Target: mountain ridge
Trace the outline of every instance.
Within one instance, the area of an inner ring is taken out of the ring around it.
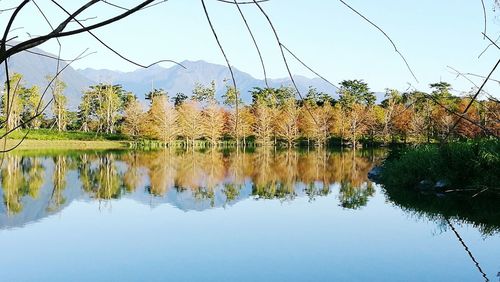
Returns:
[[[162,88],[173,96],[176,93],[181,92],[189,96],[195,83],[199,83],[207,85],[213,80],[216,82],[216,97],[220,99],[225,90],[225,81],[230,80],[231,76],[229,70],[226,66],[207,62],[203,60],[192,61],[186,60],[180,63],[187,68],[185,69],[177,65],[167,68],[158,65],[145,69],[140,69],[129,72],[113,71],[106,69],[96,69],[90,68],[80,69],[76,70],[81,74],[89,79],[96,81],[110,83],[122,84],[124,88],[134,93],[142,100],[145,93],[149,92],[152,88]],[[265,87],[265,83],[263,79],[258,79],[245,72],[241,71],[236,67],[232,67],[237,85],[241,92],[242,100],[246,103],[251,102],[251,95],[248,93],[255,87]],[[319,78],[308,78],[304,76],[296,75],[294,78],[301,93],[305,94],[310,86],[314,87],[321,91],[337,96],[335,88],[326,82]],[[279,78],[277,79],[268,79],[269,85],[273,87],[288,86],[292,85],[290,78]]]
[[[220,100],[226,89],[226,82],[230,80],[231,76],[227,66],[207,62],[203,60],[190,61],[186,60],[180,63],[187,68],[176,65],[167,68],[157,64],[146,69],[138,69],[128,72],[116,70],[87,68],[75,69],[69,65],[61,75],[61,79],[68,85],[65,93],[68,98],[68,109],[76,110],[81,100],[82,94],[89,86],[102,82],[106,83],[121,84],[125,90],[130,91],[136,95],[141,101],[145,101],[145,95],[153,88],[162,88],[172,96],[180,92],[190,96],[196,82],[208,86],[213,79],[216,83],[216,98]],[[47,84],[46,75],[53,75],[57,66],[57,60],[45,56],[41,56],[26,52],[22,52],[12,57],[9,62],[10,73],[17,72],[23,74],[25,86],[39,85],[43,91]],[[244,103],[251,103],[250,91],[255,87],[266,87],[265,81],[233,67],[235,79]],[[311,78],[295,74],[294,79],[301,94],[305,96],[310,86],[321,92],[329,93],[333,98],[338,98],[337,89],[319,77]],[[291,78],[279,78],[275,79],[269,78],[269,87],[292,86]],[[38,48],[33,48],[32,51],[51,56],[55,56]],[[5,82],[5,70],[0,65],[0,76]],[[383,97],[383,93],[377,93],[377,102]],[[51,94],[47,94],[44,101],[48,101]],[[62,67],[68,65],[63,61]]]

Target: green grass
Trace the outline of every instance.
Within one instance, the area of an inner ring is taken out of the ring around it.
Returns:
[[[74,131],[69,131],[59,132],[55,130],[45,129],[38,129],[30,131],[26,139],[31,140],[69,140],[92,141],[106,141],[104,140],[112,141],[127,140],[127,137],[121,134],[108,134],[88,132]],[[19,139],[23,138],[27,131],[25,130],[17,130],[9,134],[9,139]]]

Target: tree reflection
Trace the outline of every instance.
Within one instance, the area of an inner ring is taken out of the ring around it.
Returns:
[[[97,167],[93,173],[95,177],[95,182],[96,186],[91,192],[95,198],[100,199],[106,199],[119,198],[122,192],[122,179],[119,174],[115,163],[113,154],[105,154],[98,157]]]
[[[8,214],[15,214],[21,212],[23,208],[22,197],[29,195],[32,199],[37,199],[44,181],[44,173],[45,169],[38,158],[14,156],[4,156],[1,169],[1,182],[2,186],[4,203]]]
[[[54,165],[54,169],[52,179],[53,188],[49,203],[47,210],[51,212],[59,209],[62,205],[66,203],[66,200],[63,194],[63,192],[67,185],[66,179],[66,175],[68,167],[68,161],[66,156],[60,155],[53,158]]]
[[[128,166],[126,171],[123,176],[123,185],[125,189],[128,193],[134,192],[139,185],[141,180],[140,166],[139,160],[140,154],[134,151],[125,155],[123,159]]]
[[[304,194],[311,202],[318,197],[328,196],[338,187],[338,198],[342,207],[355,209],[365,206],[374,193],[373,185],[367,180],[366,175],[372,164],[372,155],[362,155],[361,151],[335,152],[324,150],[305,152],[294,150],[277,151],[259,147],[255,152],[222,152],[214,149],[204,152],[193,150],[186,152],[178,152],[171,150],[144,152],[131,151],[119,153],[107,152],[99,153],[93,152],[69,156],[57,155],[51,158],[54,164],[52,176],[49,180],[53,187],[47,211],[55,211],[67,202],[64,191],[68,185],[67,175],[69,171],[76,171],[82,190],[91,198],[102,200],[116,199],[125,194],[144,191],[154,197],[163,197],[173,189],[173,193],[186,193],[179,199],[200,202],[208,202],[212,206],[225,206],[238,200],[250,197],[257,199],[278,199],[282,201],[291,201]],[[33,157],[29,158],[12,155],[7,155],[1,172],[4,203],[9,211],[14,213],[22,210],[21,198],[26,195],[36,198],[44,181],[43,174],[42,158]]]
[[[369,197],[373,197],[375,190],[372,183],[368,183],[359,187],[355,187],[351,182],[345,181],[341,181],[339,196],[340,204],[343,208],[354,209],[358,209],[362,207],[366,206]]]
[[[29,195],[34,199],[36,199],[39,197],[40,189],[44,182],[44,173],[45,171],[40,159],[32,157],[33,158],[25,158],[25,163],[22,168],[27,172],[25,174],[28,187],[27,187]]]
[[[122,173],[120,173],[116,165],[115,159],[115,155],[111,153],[103,153],[105,154],[95,155],[85,154],[80,157],[79,165],[77,166],[79,178],[81,182],[82,188],[91,197],[97,199],[102,199],[106,200],[118,198],[122,195],[124,186],[125,187]]]
[[[21,197],[24,196],[23,189],[25,185],[25,181],[21,167],[21,159],[18,157],[9,157],[6,161],[4,166],[2,169],[2,180],[3,194],[4,202],[9,213],[17,213],[22,210]]]

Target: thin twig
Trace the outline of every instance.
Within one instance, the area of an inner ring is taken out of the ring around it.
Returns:
[[[274,35],[281,53],[282,58],[284,63],[289,77],[291,81],[293,86],[295,89],[301,100],[305,100],[304,99],[297,85],[293,76],[286,57],[285,54],[284,49],[277,31],[269,16],[258,2],[257,0],[253,0],[254,3],[259,9],[266,19],[269,24]],[[317,127],[319,124],[316,119],[307,103],[304,104],[304,105]]]
[[[463,112],[462,115],[460,115],[458,120],[455,122],[450,131],[449,130],[447,134],[445,138],[447,140],[451,133],[455,128],[463,117],[463,115],[465,115],[476,99],[481,92],[484,87],[489,80],[489,79],[496,69],[500,63],[500,59],[499,59],[486,78],[483,83],[479,88],[477,91],[477,93],[473,96],[471,100],[466,107]]]
[[[487,39],[491,42],[490,43],[498,49],[500,50],[500,46],[495,42],[497,41],[493,41],[487,34],[483,33],[482,33],[486,38]]]
[[[122,59],[130,63],[139,67],[147,69],[148,68],[154,65],[165,62],[173,63],[185,69],[186,69],[186,67],[179,63],[175,61],[171,60],[160,60],[152,63],[148,65],[144,65],[136,62],[130,59],[123,55],[107,44],[92,32],[93,31],[88,30],[87,32],[106,48]],[[51,1],[67,14],[70,15],[70,13],[62,6],[57,2],[57,1],[53,0]],[[84,29],[86,28],[79,20],[75,19],[73,20],[77,23]]]
[[[396,45],[389,35],[381,28],[357,10],[342,0],[339,0],[340,2],[351,10],[359,16],[378,30],[387,38],[393,47],[396,53],[398,53],[406,65],[407,68],[410,72],[413,77],[416,81],[418,83],[420,82],[419,81],[413,71],[405,57],[398,49]]]
[[[484,37],[483,35],[483,40],[485,39],[485,35],[487,32],[487,18],[486,9],[485,5],[484,0],[481,0],[481,2],[483,10],[484,27],[483,33]]]
[[[300,63],[310,71],[326,82],[331,85],[338,90],[340,88],[334,84],[324,77],[317,72],[306,64],[291,51],[283,44],[280,45],[291,55]]]
[[[264,62],[259,46],[251,29],[246,19],[246,18],[239,5],[243,3],[239,3],[235,0],[234,1],[234,5],[235,3],[240,15],[243,20],[248,31],[251,37],[258,54],[261,64],[263,71],[264,78],[265,82],[267,88],[270,88],[268,82],[267,74]],[[221,1],[224,2],[226,1]]]
[[[202,5],[205,15],[218,46],[225,60],[230,72],[233,83],[233,85],[235,93],[235,97],[236,101],[235,108],[236,113],[235,122],[236,142],[238,147],[239,140],[238,139],[238,132],[239,110],[239,102],[238,91],[235,78],[234,73],[227,56],[219,39],[211,20],[204,0],[201,0]]]

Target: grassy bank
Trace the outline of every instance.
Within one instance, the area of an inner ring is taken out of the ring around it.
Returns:
[[[31,140],[68,140],[91,141],[116,141],[127,140],[127,137],[121,134],[109,134],[89,132],[73,131],[67,131],[59,132],[54,130],[44,129],[37,129],[35,130],[30,130],[28,135],[27,135],[26,139]],[[19,139],[23,138],[27,131],[25,130],[17,130],[9,134],[9,139]]]
[[[129,141],[107,141],[97,140],[93,141],[75,140],[41,140],[25,139],[15,150],[104,150],[121,149],[125,149],[129,147]],[[18,139],[8,139],[6,148],[10,148],[18,144],[21,141]],[[3,149],[3,141],[0,145]]]
[[[381,178],[381,182],[388,200],[405,210],[419,217],[428,218],[432,220],[451,219],[456,219],[462,222],[469,223],[479,228],[483,234],[488,235],[500,232],[500,211],[499,207],[500,197],[500,142],[494,139],[463,142],[457,142],[440,145],[424,145],[392,151],[384,163]],[[435,185],[440,182],[445,185]]]
[[[118,134],[99,134],[88,132],[73,131],[61,132],[45,129],[39,129],[35,130],[31,130],[26,137],[15,150],[54,150],[58,151],[63,150],[101,150],[124,149],[129,148],[129,142],[125,136]],[[26,130],[17,130],[8,135],[6,147],[7,149],[17,145],[27,132]],[[2,140],[0,147],[3,148],[3,142]]]

